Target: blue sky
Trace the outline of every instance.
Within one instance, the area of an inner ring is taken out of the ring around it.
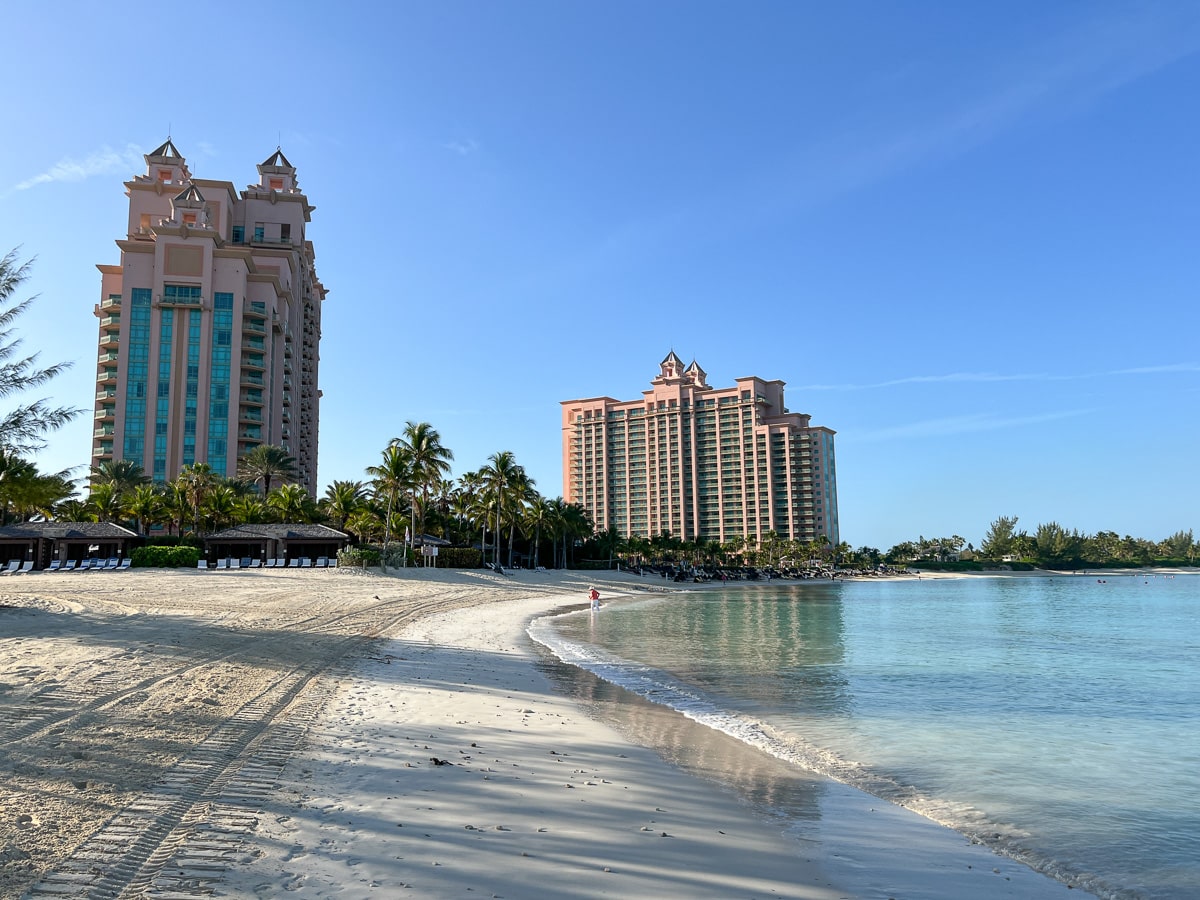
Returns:
[[[787,405],[836,430],[842,539],[884,548],[904,539],[957,533],[976,543],[996,515],[1016,515],[1031,532],[1040,521],[1158,538],[1198,523],[1200,425],[1200,5],[1193,3],[1027,3],[550,2],[265,5],[214,2],[179,10],[124,3],[21,4],[3,16],[12,40],[0,62],[8,137],[0,143],[0,247],[37,257],[30,290],[42,296],[19,330],[48,359],[77,361],[49,390],[55,400],[90,409],[38,459],[46,470],[88,463],[101,263],[116,263],[127,206],[121,183],[144,168],[141,155],[171,135],[196,175],[247,185],[279,142],[311,200],[318,272],[330,291],[322,316],[320,481],[358,477],[408,419],[433,423],[456,454],[455,474],[482,465],[492,451],[511,449],[548,497],[561,494],[559,400],[588,396],[637,397],[669,350],[701,363],[715,386],[749,374],[787,381]]]

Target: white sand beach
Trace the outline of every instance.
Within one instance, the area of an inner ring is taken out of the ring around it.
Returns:
[[[1066,896],[1070,889],[904,810],[823,778],[779,771],[782,764],[717,734],[678,733],[702,746],[708,771],[724,784],[676,768],[553,690],[546,663],[524,632],[531,616],[583,601],[591,582],[605,595],[652,586],[637,577],[585,573],[407,571],[393,577],[336,572],[133,572],[23,576],[0,582],[0,836],[0,896],[314,897],[539,897],[1045,898]],[[804,822],[786,821],[738,793],[739,782],[759,767],[805,800]],[[640,712],[670,731],[683,718],[658,707]]]

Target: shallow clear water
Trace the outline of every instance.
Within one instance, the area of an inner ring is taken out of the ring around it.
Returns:
[[[564,659],[800,766],[823,772],[929,815],[1041,869],[1107,896],[1200,897],[1200,576],[1107,576],[1095,576],[751,585],[615,604],[598,613],[573,613],[536,626],[532,632]]]

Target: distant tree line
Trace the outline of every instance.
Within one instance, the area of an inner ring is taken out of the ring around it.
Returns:
[[[1054,521],[1039,524],[1033,533],[1018,528],[1018,516],[1000,516],[991,523],[978,550],[958,536],[903,542],[892,547],[883,557],[888,563],[911,565],[924,561],[938,563],[950,560],[967,560],[987,565],[1016,564],[1058,569],[1069,568],[1163,565],[1193,565],[1200,549],[1191,529],[1178,531],[1159,541],[1154,541],[1110,531],[1100,531],[1090,535],[1074,529],[1068,529]]]

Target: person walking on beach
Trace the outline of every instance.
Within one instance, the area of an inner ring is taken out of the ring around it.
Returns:
[[[600,595],[594,586],[589,589],[589,597],[591,609],[594,611],[600,609]]]

